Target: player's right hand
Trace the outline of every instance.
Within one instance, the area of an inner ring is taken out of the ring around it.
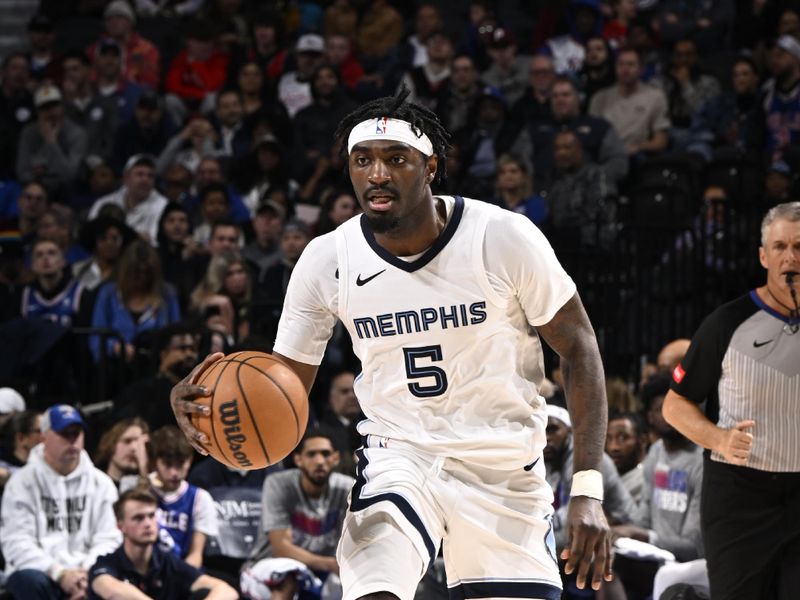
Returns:
[[[752,449],[753,434],[746,430],[755,426],[755,421],[751,420],[744,420],[736,423],[733,428],[724,430],[720,442],[715,450],[725,458],[729,463],[740,466],[746,465]]]
[[[190,415],[195,414],[210,415],[210,408],[191,401],[198,396],[210,396],[212,391],[196,384],[204,372],[225,355],[218,352],[209,355],[193,369],[191,373],[173,387],[170,393],[170,403],[178,425],[196,451],[203,455],[207,455],[208,451],[203,448],[202,444],[208,443],[207,436],[195,428],[191,422]]]

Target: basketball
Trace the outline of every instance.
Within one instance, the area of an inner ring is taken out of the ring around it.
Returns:
[[[211,415],[192,415],[192,424],[210,440],[204,447],[213,458],[232,468],[242,470],[260,469],[281,461],[296,447],[305,432],[308,416],[308,398],[302,382],[290,367],[271,355],[262,352],[244,351],[228,355],[212,365],[200,378],[197,383],[206,387],[212,395],[199,397],[194,401],[211,407]]]

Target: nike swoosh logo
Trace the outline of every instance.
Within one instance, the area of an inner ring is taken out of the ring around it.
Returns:
[[[769,340],[762,342],[758,342],[754,340],[753,345],[754,348],[758,348],[772,342],[774,340]]]
[[[361,279],[360,273],[357,277],[356,284],[358,286],[362,286],[366,284],[384,272],[385,272],[385,269],[372,275],[364,279]]]

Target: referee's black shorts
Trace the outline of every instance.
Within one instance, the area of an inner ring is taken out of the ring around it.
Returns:
[[[705,457],[701,503],[703,538],[713,600],[797,599],[800,595],[800,473],[773,473],[716,462]]]

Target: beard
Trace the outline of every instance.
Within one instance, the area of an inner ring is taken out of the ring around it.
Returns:
[[[188,376],[191,372],[195,365],[189,360],[185,360],[175,364],[169,368],[169,372],[174,376],[181,380]]]
[[[687,439],[683,434],[673,427],[669,427],[669,428],[662,432],[661,436],[668,442],[678,443],[682,442]]]
[[[382,234],[388,233],[399,229],[400,221],[398,217],[389,215],[366,215],[367,222],[370,228],[373,233]]]

